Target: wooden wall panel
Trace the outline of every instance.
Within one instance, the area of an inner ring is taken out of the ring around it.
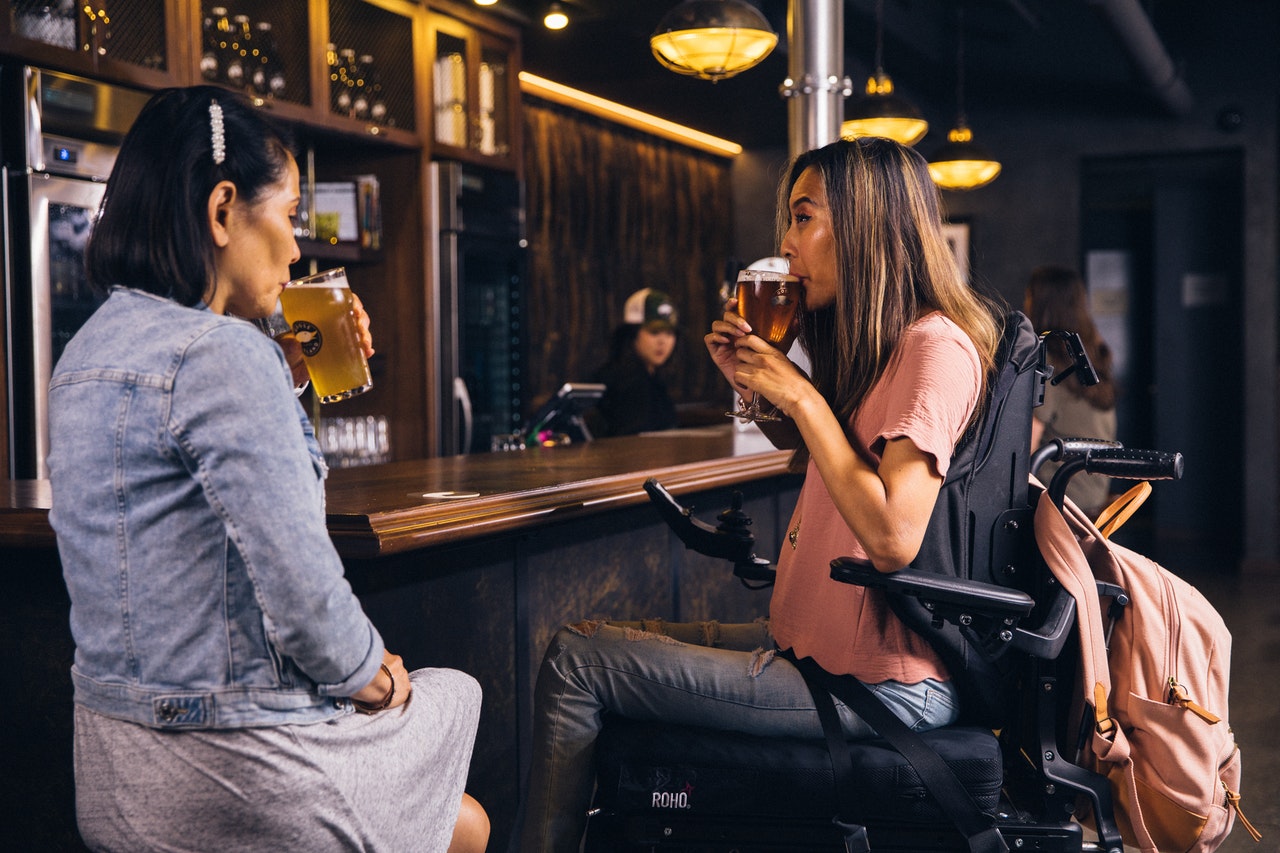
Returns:
[[[535,404],[568,380],[584,381],[606,360],[611,332],[620,323],[624,301],[633,291],[650,286],[667,292],[679,306],[681,337],[665,375],[675,402],[727,401],[730,393],[704,350],[702,338],[721,309],[720,289],[730,257],[733,228],[729,161],[538,99],[526,98],[524,111],[529,251],[529,305],[531,397]]]

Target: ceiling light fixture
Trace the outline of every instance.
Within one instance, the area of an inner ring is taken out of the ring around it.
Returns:
[[[867,136],[886,137],[911,147],[927,133],[928,124],[916,107],[904,98],[895,94],[892,80],[883,70],[882,64],[884,0],[877,0],[876,23],[875,73],[867,80],[866,93],[851,104],[846,111],[847,118],[841,125],[841,138],[850,139]]]
[[[716,81],[732,76],[761,62],[775,47],[779,38],[760,11],[745,0],[686,0],[662,17],[650,39],[651,49],[660,63],[676,73]]]
[[[484,6],[489,6],[497,4],[497,0],[474,0],[475,5]]]
[[[569,17],[559,2],[552,2],[549,7],[543,19],[544,26],[548,29],[553,30],[560,30],[565,28],[569,22]]]
[[[956,6],[957,30],[957,125],[948,132],[948,142],[941,146],[929,159],[928,167],[934,183],[945,189],[961,191],[975,189],[989,184],[1000,174],[1002,167],[985,149],[972,141],[973,135],[968,125],[964,110],[964,54],[963,3]]]

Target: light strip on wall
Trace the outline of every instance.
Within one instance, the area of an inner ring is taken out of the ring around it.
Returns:
[[[641,111],[546,79],[526,72],[520,72],[519,77],[522,92],[556,103],[572,107],[597,116],[718,155],[732,158],[742,153],[742,145],[698,131]]]

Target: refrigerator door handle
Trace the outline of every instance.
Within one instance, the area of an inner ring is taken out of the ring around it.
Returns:
[[[459,449],[460,454],[464,455],[470,452],[472,441],[473,424],[471,399],[466,383],[462,377],[456,376],[453,379],[453,398],[460,410],[462,419],[463,435],[462,445]]]

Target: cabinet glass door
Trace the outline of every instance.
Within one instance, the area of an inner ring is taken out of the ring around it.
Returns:
[[[204,0],[200,3],[198,70],[200,82],[228,86],[262,102],[277,101],[306,105],[310,103],[310,70],[308,9],[305,0],[278,0],[269,4],[247,0]]]
[[[167,4],[162,0],[97,0],[93,2],[48,2],[44,0],[15,0],[10,7],[9,32],[19,40],[69,51],[75,57],[73,64],[97,71],[106,71],[114,67],[144,68],[160,72],[169,72]]]
[[[435,122],[435,138],[438,143],[464,149],[469,146],[468,119],[469,110],[467,46],[465,39],[439,30],[436,35],[436,49],[433,79],[433,98]]]
[[[507,156],[510,152],[510,74],[507,50],[487,46],[482,48],[478,79],[478,121],[479,129],[477,147],[480,153],[489,156]]]
[[[329,44],[325,47],[328,67],[330,114],[377,127],[402,129],[411,132],[416,129],[415,107],[414,50],[412,7],[402,4],[389,4],[396,8],[404,6],[404,14],[363,0],[332,0],[329,7]]]

